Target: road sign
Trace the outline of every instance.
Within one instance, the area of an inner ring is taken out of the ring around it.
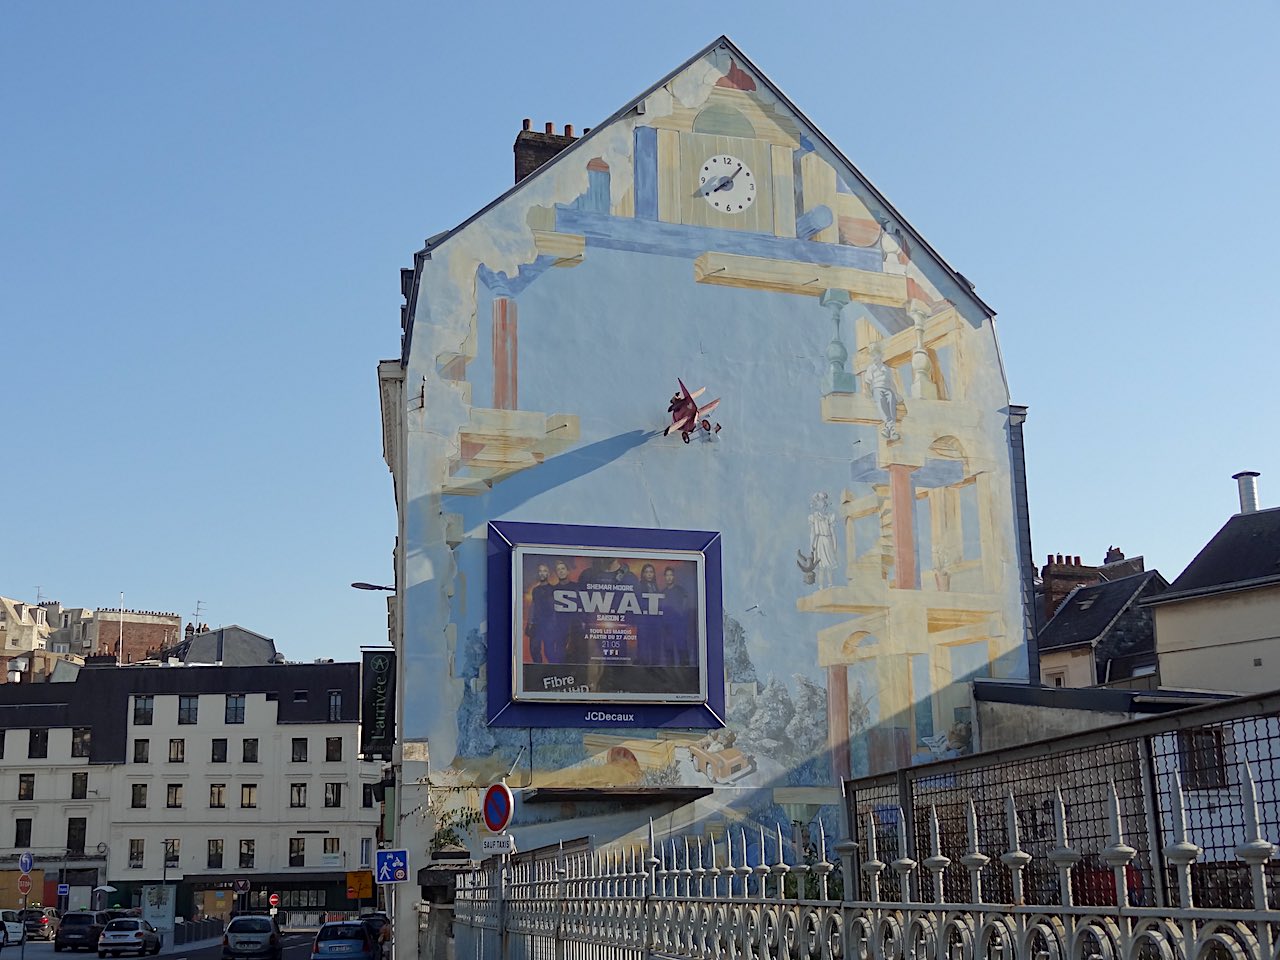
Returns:
[[[250,888],[250,881],[247,879],[236,879],[233,884],[234,892],[238,894],[248,893]]]
[[[371,899],[373,895],[373,874],[367,869],[354,871],[346,871],[346,883],[349,899]]]
[[[376,854],[375,875],[376,881],[382,884],[407,882],[409,873],[409,861],[407,849],[378,850]]]
[[[515,852],[514,837],[509,834],[501,834],[490,837],[481,838],[481,848],[482,852],[489,855],[496,854],[510,854]]]
[[[19,856],[18,863],[20,872],[24,874],[29,874],[33,866],[33,857],[30,851],[25,851]]]
[[[482,807],[483,817],[486,827],[493,833],[498,834],[504,831],[511,821],[514,807],[514,799],[511,791],[505,783],[499,782],[490,786],[484,796]]]
[[[69,896],[70,890],[70,885],[67,883],[59,883],[57,889],[57,896],[61,897],[65,896]]]
[[[24,873],[19,876],[17,883],[18,892],[24,897],[31,892],[32,885],[32,881],[29,874]]]
[[[278,907],[280,902],[280,898],[278,894],[272,893],[269,898],[269,903],[272,908]]]
[[[357,899],[357,892],[355,886],[347,886],[347,899]]]

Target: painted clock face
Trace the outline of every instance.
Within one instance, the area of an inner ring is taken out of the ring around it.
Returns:
[[[752,172],[743,161],[731,155],[719,154],[706,159],[699,173],[700,180],[699,193],[712,208],[726,214],[737,215],[749,208],[756,198],[756,183]]]

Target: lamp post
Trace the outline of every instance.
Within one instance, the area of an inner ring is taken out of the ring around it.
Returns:
[[[396,589],[394,586],[378,585],[365,582],[354,582],[349,585],[356,589],[372,591],[385,591],[394,593]]]

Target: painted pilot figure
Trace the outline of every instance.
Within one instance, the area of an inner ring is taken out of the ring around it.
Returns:
[[[553,592],[554,588],[550,582],[550,569],[546,563],[538,563],[537,574],[538,581],[531,591],[530,613],[525,625],[525,634],[528,639],[530,663],[557,662],[550,656],[557,645],[555,636],[556,620]]]

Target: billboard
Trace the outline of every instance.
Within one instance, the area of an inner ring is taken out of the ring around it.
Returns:
[[[722,727],[724,696],[719,534],[712,532],[500,522],[489,523],[488,603],[488,723],[500,726],[590,726],[606,723],[651,726]]]
[[[696,551],[594,549],[582,546],[518,545],[513,556],[513,696],[516,701],[579,702],[704,702],[707,694],[704,557]]]
[[[367,650],[362,652],[360,754],[366,758],[391,759],[395,736],[396,709],[395,704],[396,656],[393,650]]]

